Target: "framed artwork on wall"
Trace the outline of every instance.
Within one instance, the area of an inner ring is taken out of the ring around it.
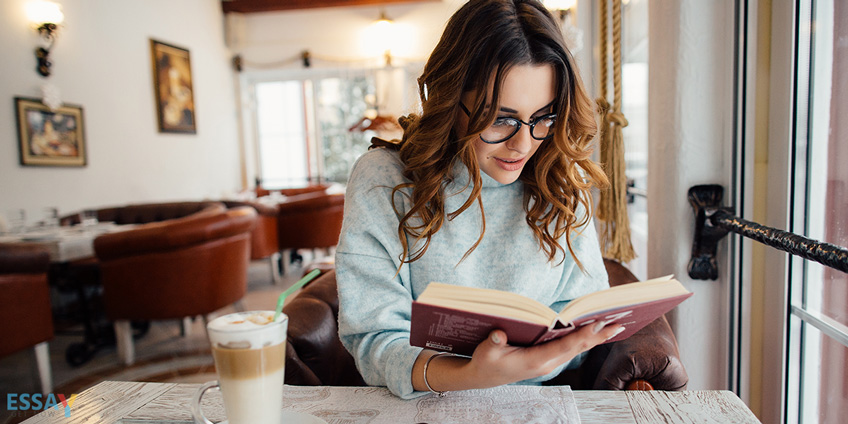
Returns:
[[[86,144],[84,136],[83,110],[81,106],[64,104],[56,110],[52,110],[37,99],[17,97],[15,99],[20,157],[20,165],[37,166],[64,166],[79,167],[86,166]]]
[[[196,134],[195,106],[193,100],[192,77],[189,50],[151,39],[152,70],[159,132],[166,133],[185,133]]]

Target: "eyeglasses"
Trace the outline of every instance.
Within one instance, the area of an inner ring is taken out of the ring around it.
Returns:
[[[552,136],[554,132],[553,129],[556,119],[556,114],[547,114],[530,120],[530,122],[525,122],[519,119],[512,117],[499,117],[487,128],[480,135],[480,139],[487,144],[496,144],[504,142],[514,136],[521,128],[522,124],[530,127],[531,137],[537,140],[544,140]],[[459,104],[464,113],[470,117],[470,112],[461,101]]]

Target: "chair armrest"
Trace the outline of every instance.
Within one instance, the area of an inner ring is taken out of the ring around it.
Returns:
[[[609,390],[653,389],[662,390],[683,390],[688,382],[688,376],[680,359],[676,338],[664,315],[625,340],[599,345],[591,350],[580,372],[582,382],[587,388]],[[609,276],[609,282],[611,286],[627,284],[638,280],[628,269],[616,261],[604,258],[604,264]]]
[[[684,390],[688,382],[688,376],[680,358],[675,337],[665,317],[660,317],[627,339],[598,346],[591,350],[584,366],[588,369],[598,369],[594,382],[588,381],[593,389],[604,390],[630,390],[635,389]]]
[[[346,350],[339,339],[337,326],[338,304],[337,289],[334,271],[328,271],[312,282],[287,303],[283,311],[289,318],[287,342],[285,384],[301,385],[364,386],[364,382],[357,370],[352,356]]]
[[[97,237],[94,242],[94,248],[97,256],[101,261],[112,260],[129,256],[156,252],[169,251],[193,245],[250,231],[256,224],[256,211],[249,207],[239,207],[233,209],[211,213],[200,212],[186,217],[140,225],[139,227],[125,231],[105,234]]]

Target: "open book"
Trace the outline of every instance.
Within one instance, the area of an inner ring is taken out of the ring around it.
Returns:
[[[618,341],[628,337],[673,308],[692,294],[678,281],[669,276],[641,282],[626,284],[587,294],[571,301],[559,314],[540,302],[518,294],[490,289],[457,286],[432,282],[412,304],[410,345],[465,355],[471,355],[478,344],[486,338],[493,329],[500,329],[506,332],[509,344],[515,346],[529,346],[561,337],[583,326],[600,321],[620,324],[626,329],[606,342]]]

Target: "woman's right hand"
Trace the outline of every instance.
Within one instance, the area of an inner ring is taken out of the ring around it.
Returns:
[[[515,347],[508,344],[506,333],[501,330],[493,330],[487,339],[479,344],[472,356],[472,360],[466,364],[470,375],[479,376],[474,378],[488,387],[492,387],[543,376],[552,372],[561,365],[568,362],[581,353],[588,350],[614,336],[622,327],[618,324],[606,326],[601,323],[598,329],[595,324],[587,325],[577,331],[555,340],[529,347]]]
[[[458,357],[444,357],[432,361],[428,367],[427,379],[431,387],[439,391],[448,391],[489,388],[547,375],[563,364],[580,354],[616,335],[622,327],[617,324],[598,327],[590,323],[577,331],[555,340],[529,347],[509,346],[505,331],[499,330],[492,331],[487,339],[480,343],[470,359]],[[413,368],[413,385],[416,390],[427,391],[423,381],[423,363],[436,352],[425,350],[418,358]]]

